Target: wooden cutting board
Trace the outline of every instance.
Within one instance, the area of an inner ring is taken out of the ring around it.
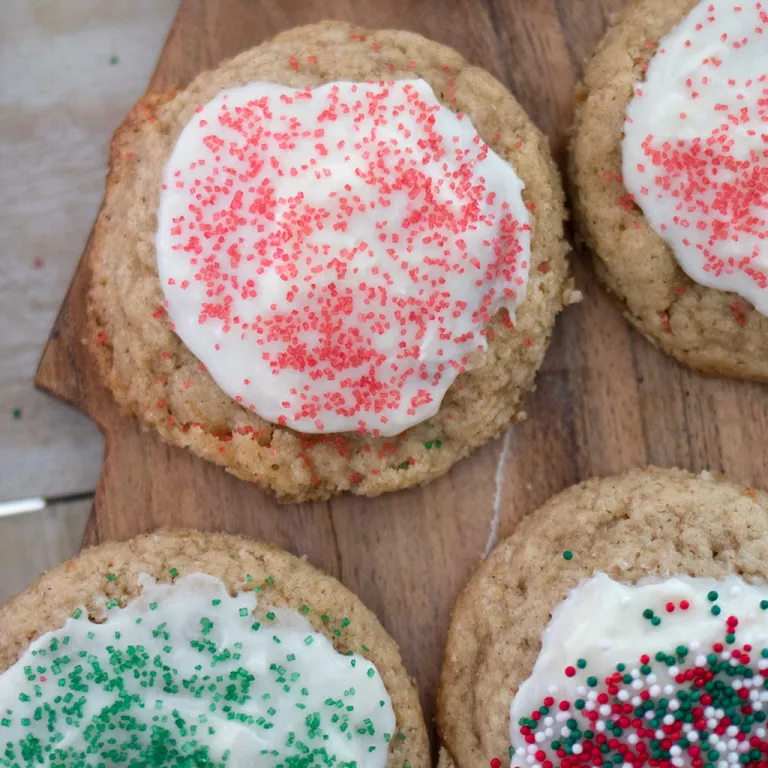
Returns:
[[[97,378],[83,342],[87,276],[87,246],[37,372],[36,385],[90,414],[105,434],[106,456],[85,543],[127,538],[163,525],[237,532],[279,544],[339,578],[373,609],[401,647],[405,663],[419,685],[427,719],[431,721],[447,625],[455,596],[495,535],[508,535],[517,520],[562,488],[591,476],[613,473],[647,463],[724,472],[736,480],[761,486],[768,461],[768,388],[739,381],[706,379],[677,365],[627,326],[617,307],[597,285],[585,259],[575,259],[574,270],[586,299],[561,316],[534,394],[526,402],[529,419],[456,466],[447,476],[423,488],[367,499],[348,496],[326,503],[280,507],[269,495],[182,450],[168,446],[121,415]],[[561,165],[572,113],[572,94],[584,59],[623,0],[183,0],[148,90],[152,92],[185,86],[196,74],[288,27],[332,17],[372,27],[405,27],[447,44],[506,83],[550,139]]]

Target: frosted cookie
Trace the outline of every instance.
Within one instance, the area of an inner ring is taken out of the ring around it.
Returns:
[[[562,492],[529,517],[479,567],[455,604],[438,699],[438,726],[443,745],[442,768],[606,765],[717,768],[734,765],[764,766],[768,758],[766,669],[768,660],[768,494],[726,483],[706,473],[697,476],[678,470],[647,469],[605,479],[593,479]]]
[[[768,76],[768,47],[764,38],[765,11],[759,2],[734,3],[729,0],[635,0],[621,13],[587,65],[577,96],[576,119],[571,151],[571,178],[576,215],[583,236],[596,255],[597,273],[622,303],[627,319],[652,342],[682,362],[704,372],[767,381],[768,377],[768,248],[765,244],[768,166],[765,148],[765,83]]]
[[[0,765],[283,766],[356,766],[360,768],[426,768],[430,763],[428,742],[417,694],[401,662],[397,647],[370,611],[338,582],[284,551],[236,536],[184,532],[166,532],[96,547],[48,573],[0,609]]]
[[[330,22],[287,32],[197,78],[185,92],[141,101],[114,138],[105,204],[97,224],[91,262],[89,343],[104,379],[122,407],[166,438],[289,500],[323,499],[342,491],[372,495],[429,481],[523,415],[520,407],[545,353],[556,313],[576,296],[568,286],[562,188],[545,139],[502,85],[450,49],[409,32],[361,30]]]

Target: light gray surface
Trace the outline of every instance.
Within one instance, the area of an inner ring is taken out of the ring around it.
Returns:
[[[25,588],[42,572],[70,557],[78,551],[84,528],[91,505],[90,500],[58,505],[38,512],[0,519],[0,604],[11,596]]]
[[[32,381],[40,353],[86,240],[101,199],[110,136],[128,110],[145,89],[179,0],[3,0],[0,28],[0,231],[4,235],[0,260],[0,448],[0,500],[92,490],[98,478],[104,444],[96,428],[86,417],[34,390]],[[0,601],[27,584],[44,569],[73,554],[78,547],[90,504],[78,503],[0,521]],[[14,418],[14,409],[21,409],[21,418]]]

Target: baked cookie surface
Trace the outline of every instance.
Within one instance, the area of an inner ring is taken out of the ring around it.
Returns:
[[[104,380],[124,410],[156,430],[166,439],[226,468],[239,477],[269,487],[283,500],[325,499],[343,490],[370,496],[428,481],[521,417],[521,403],[542,360],[557,312],[574,297],[567,284],[566,246],[561,228],[564,215],[561,185],[545,139],[511,95],[485,71],[469,65],[455,51],[411,33],[355,29],[341,23],[329,22],[289,31],[199,77],[182,93],[140,101],[114,138],[104,207],[97,223],[91,261],[89,345]],[[162,170],[178,136],[198,106],[205,104],[224,88],[261,80],[298,88],[340,80],[384,79],[424,78],[444,105],[467,114],[481,137],[513,167],[525,184],[523,198],[531,208],[533,239],[527,296],[517,310],[514,328],[502,310],[489,327],[492,337],[480,365],[456,379],[436,415],[394,437],[380,438],[351,433],[308,435],[266,422],[226,395],[168,326],[157,271],[154,242]]]
[[[583,81],[576,94],[576,115],[570,154],[570,182],[576,218],[583,238],[595,254],[595,268],[601,280],[621,302],[626,319],[655,345],[685,364],[711,375],[726,375],[763,381],[768,380],[768,318],[735,293],[704,286],[692,280],[679,266],[671,249],[649,224],[640,208],[633,203],[622,181],[622,138],[627,108],[662,37],[669,33],[696,6],[696,0],[634,0],[621,12],[586,66]]]
[[[768,494],[727,483],[705,474],[695,476],[680,470],[647,469],[605,479],[592,479],[562,492],[524,520],[510,537],[501,543],[479,567],[457,600],[450,628],[438,700],[438,728],[442,742],[441,767],[487,766],[493,760],[509,766],[510,706],[518,687],[529,677],[541,648],[541,637],[554,609],[579,582],[599,571],[620,582],[633,583],[649,575],[664,577],[681,574],[719,578],[734,574],[748,581],[764,581],[768,575]]]
[[[390,696],[399,735],[391,741],[387,766],[430,766],[429,746],[417,692],[403,666],[397,646],[370,611],[338,581],[280,549],[234,535],[180,531],[146,535],[121,543],[108,543],[86,550],[78,557],[44,574],[38,581],[0,608],[0,674],[14,664],[34,639],[61,626],[81,606],[93,618],[103,617],[106,604],[124,606],[139,595],[138,577],[143,573],[165,584],[189,574],[204,573],[221,580],[231,594],[257,589],[260,614],[268,607],[287,608],[302,614],[316,631],[326,636],[340,654],[355,652],[373,662]]]

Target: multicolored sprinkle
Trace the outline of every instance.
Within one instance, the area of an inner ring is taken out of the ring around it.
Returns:
[[[723,610],[720,591],[712,588],[697,599],[668,599],[661,610],[653,605],[638,609],[647,629],[644,642],[653,647],[654,632],[667,631],[666,623],[677,616],[674,633],[684,632],[677,643],[665,649],[641,653],[635,658],[618,659],[609,675],[591,673],[593,657],[573,659],[561,669],[565,679],[580,677],[573,694],[564,695],[564,686],[553,685],[538,706],[512,724],[514,748],[510,748],[511,765],[538,768],[575,768],[579,766],[619,766],[623,768],[765,768],[768,764],[768,633],[756,629],[758,617],[768,609],[768,599],[749,598],[756,603],[748,611],[749,635],[763,638],[758,645],[740,639],[740,618]],[[691,615],[723,618],[718,640],[705,644],[695,634],[698,619],[688,619]],[[601,628],[594,626],[596,654]],[[740,594],[738,585],[729,588],[732,595]],[[607,642],[602,652],[610,653]]]

